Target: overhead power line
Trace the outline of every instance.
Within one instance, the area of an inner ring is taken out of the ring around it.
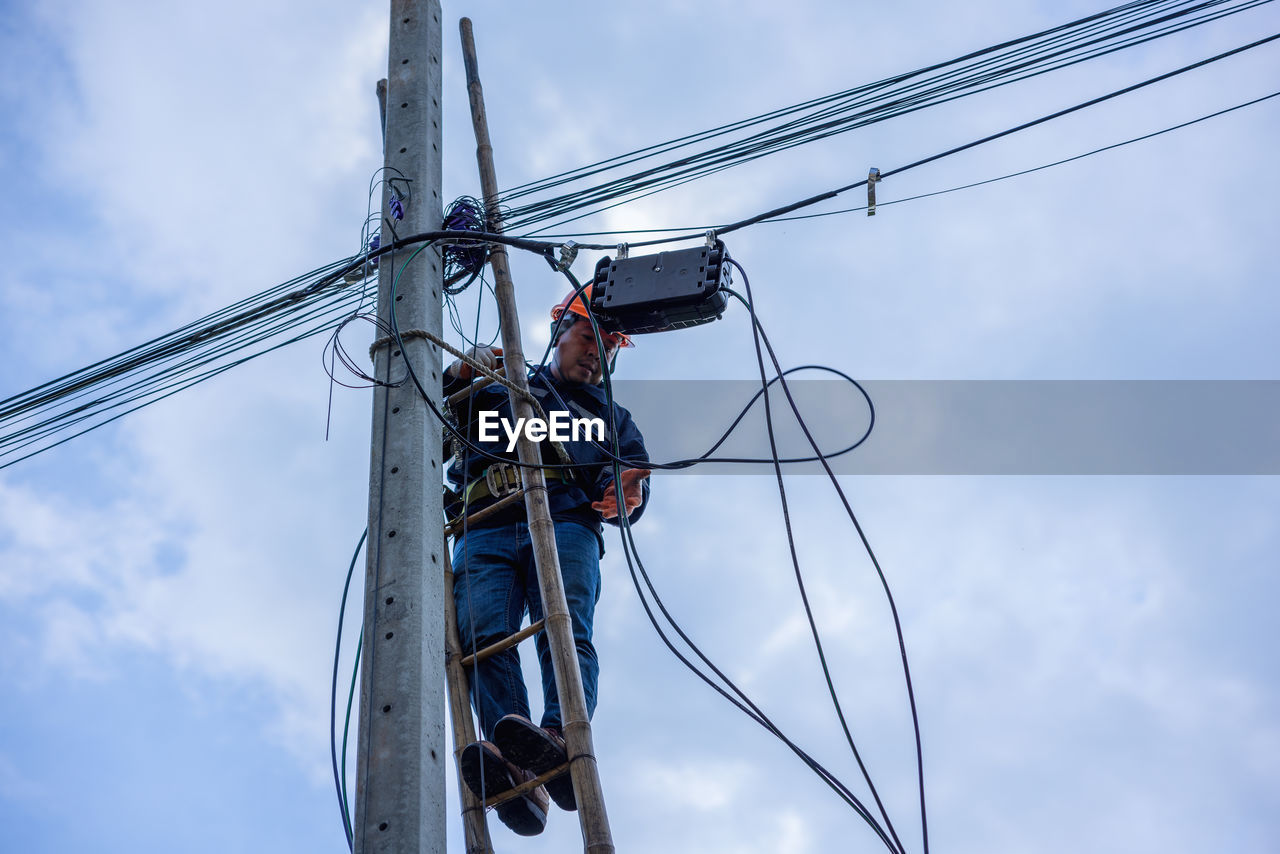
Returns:
[[[505,191],[500,199],[509,209],[504,218],[508,231],[527,231],[534,225],[564,216],[549,229],[651,194],[783,150],[1090,60],[1246,11],[1272,0],[1137,0],[1068,23],[929,66],[614,157]],[[532,201],[517,202],[575,184],[580,188]],[[611,178],[605,176],[636,165],[638,170]],[[591,178],[598,183],[580,186]]]
[[[354,286],[343,277],[389,251],[428,241],[498,242],[548,255],[559,246],[549,241],[480,232],[442,231],[404,237],[377,250],[332,263],[274,287],[136,347],[0,401],[0,470],[267,353],[302,339],[328,331],[353,312],[365,296],[363,286]],[[882,173],[889,177],[1049,121],[1280,39],[1279,33]],[[715,229],[722,234],[762,222],[774,220],[867,184],[864,179]],[[1090,152],[1095,153],[1182,127],[1267,99],[1260,98],[1161,131]],[[637,246],[654,245],[701,236],[701,231],[633,243]],[[614,245],[582,244],[582,248],[609,250]]]

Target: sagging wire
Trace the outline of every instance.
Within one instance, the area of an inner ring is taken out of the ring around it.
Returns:
[[[323,290],[350,272],[366,266],[385,253],[420,242],[451,239],[480,242],[496,242],[545,254],[557,248],[555,243],[492,233],[437,231],[394,240],[254,296],[143,345],[0,402],[0,428],[15,425],[134,374],[198,348],[207,347],[207,357],[194,356],[134,382],[123,390],[100,396],[78,406],[49,414],[42,421],[0,434],[0,468],[7,467],[58,445],[265,353],[328,329],[327,323],[311,327],[291,339],[187,379],[182,375],[237,350],[252,346],[339,308],[348,300],[365,299],[365,294]],[[882,177],[900,173],[1203,66],[1280,38],[1279,33],[1193,64],[887,172]],[[866,184],[862,180],[716,229],[721,234],[786,215]],[[702,233],[671,236],[632,244],[637,247],[696,239]],[[319,280],[291,294],[282,291],[316,274]],[[301,314],[303,308],[325,295],[331,305]],[[66,431],[85,421],[94,423],[55,442],[52,435]],[[581,248],[608,250],[612,245],[584,244]],[[276,316],[296,314],[291,321],[275,322]]]
[[[782,150],[1086,61],[1254,8],[1270,0],[1183,2],[1176,0],[1139,0],[1057,27],[931,66],[659,145],[506,191],[504,201],[607,171],[716,136],[791,116],[800,115],[723,145],[690,154],[600,184],[514,208],[507,222],[510,229],[522,228],[586,208],[590,210],[541,229],[546,230]]]
[[[624,550],[628,555],[628,563],[643,605],[659,635],[676,657],[746,714],[785,743],[825,782],[862,817],[872,825],[892,852],[900,852],[880,829],[868,811],[848,788],[794,743],[720,670],[701,651],[683,631],[666,610],[646,573],[645,582],[664,615],[688,645],[744,702],[740,702],[730,696],[683,656],[665,634],[650,610],[636,574],[635,566],[631,564],[631,554],[639,563],[639,557],[632,539],[629,544],[624,542]],[[609,402],[611,435],[613,443],[612,462],[615,472],[615,483],[619,508],[625,508],[625,499],[621,494],[620,470],[623,463],[649,465],[644,461],[625,461],[621,458],[616,433],[616,414],[613,408],[611,383],[606,379],[606,397]],[[604,351],[599,329],[593,317],[589,316],[596,336],[600,353]],[[581,294],[582,288],[566,270],[566,275],[577,288],[576,293]],[[552,385],[551,391],[560,397]],[[741,419],[741,415],[734,422],[735,426]],[[644,572],[642,563],[639,571]],[[551,339],[555,338],[555,328]],[[565,405],[562,398],[560,404]]]
[[[869,393],[856,379],[837,369],[821,365],[805,365],[791,368],[768,380],[764,388],[755,392],[709,449],[697,457],[665,462],[627,460],[613,456],[613,451],[597,440],[590,440],[592,445],[612,460],[629,467],[638,467],[641,461],[645,468],[664,470],[679,470],[703,463],[742,464],[774,463],[774,458],[714,457],[714,452],[723,445],[755,404],[780,377],[803,371],[819,371],[834,374],[855,388],[868,406],[868,426],[852,443],[844,447],[824,454],[828,459],[846,455],[859,447],[870,437],[875,425],[875,407]],[[549,341],[536,367],[530,371],[532,375],[544,370],[566,312],[562,312],[552,325]],[[579,301],[586,305],[585,291],[593,282],[581,283],[568,269],[554,268],[563,273],[573,289],[568,302]],[[778,458],[782,464],[798,464],[819,461],[817,456]],[[549,386],[551,392],[564,409],[569,408],[553,386]],[[601,338],[597,346],[604,344]]]
[[[1278,33],[1148,79],[969,142],[881,173],[883,179],[988,143],[1093,106],[1264,45],[1280,38]],[[866,186],[864,179],[731,223],[715,227],[716,233],[721,235],[763,222],[779,220],[789,213],[836,197],[844,192]],[[704,229],[694,233],[634,242],[629,244],[634,248],[702,238]],[[584,249],[608,250],[614,247],[606,244],[581,244]],[[575,217],[547,227],[551,228],[581,218]]]
[[[463,329],[461,312],[454,298],[446,296],[445,303],[450,325],[463,343],[463,347],[492,347],[497,341],[501,330],[495,327],[495,332],[489,341],[482,342],[473,338],[472,334]],[[479,278],[480,286],[496,300],[496,293],[492,284],[482,272]],[[478,336],[478,327],[474,334]]]
[[[346,762],[347,727],[349,727],[356,672],[352,676],[352,691],[349,695],[343,736],[340,767],[337,744],[336,725],[337,684],[344,620],[348,597],[356,563],[368,536],[367,526],[357,543],[345,580],[339,612],[336,636],[331,691],[330,726],[330,744],[335,786],[348,846],[353,850],[353,833],[347,793],[345,768]],[[360,651],[359,645],[355,657],[355,668],[358,672]]]
[[[645,584],[666,618],[683,640],[743,701],[736,700],[682,655],[662,630],[648,606],[636,574],[637,570],[630,560],[633,554],[638,564],[640,560],[625,520],[620,523],[628,533],[624,546],[632,576],[651,621],[670,650],[696,674],[742,711],[781,740],[791,749],[830,787],[868,823],[891,851],[901,854],[901,849],[880,826],[849,788],[790,740],[767,716],[704,655],[680,628],[662,604],[651,581],[640,564],[639,572],[645,576]],[[510,463],[509,459],[492,454],[468,441],[463,434],[443,417],[417,378],[416,373],[407,361],[408,373],[428,406],[456,438],[461,439],[461,447],[468,449],[463,453],[476,452],[485,457]],[[628,461],[621,457],[616,435],[616,422],[612,407],[612,388],[606,372],[606,393],[610,402],[610,416],[613,438],[613,452],[610,456],[615,470],[615,489],[619,507],[625,508],[625,497],[621,495],[620,471],[622,465],[642,465],[652,467],[647,461]],[[403,353],[403,340],[394,314],[394,297],[391,301],[390,324],[393,335],[400,344]],[[565,465],[543,464],[542,468],[583,468],[587,464]],[[603,344],[598,327],[594,322],[594,318],[589,316],[596,334],[599,349],[603,352]],[[580,298],[583,287],[566,271]],[[422,246],[412,255],[401,269],[401,273],[426,246]],[[399,273],[391,286],[393,295],[398,284]],[[767,389],[772,381],[767,381],[761,393],[767,397]],[[832,455],[823,455],[819,449],[817,459],[825,459]],[[746,460],[757,464],[761,460]],[[741,421],[741,414],[734,425]]]
[[[416,242],[447,239],[492,241],[545,254],[557,248],[553,243],[498,234],[439,231],[400,239],[332,264],[243,301],[138,347],[0,402],[0,425],[16,424],[50,408],[114,382],[124,375],[150,368],[154,363],[177,357],[185,349],[219,344],[206,359],[194,357],[136,382],[122,391],[92,400],[67,411],[54,413],[41,422],[0,435],[0,468],[7,467],[60,444],[277,347],[272,347],[185,381],[179,377],[193,366],[205,364],[233,350],[249,346],[307,321],[308,316],[263,329],[263,325],[278,314],[300,311],[302,304],[315,299],[322,289],[354,270],[371,264],[381,255]],[[1278,34],[1094,99],[881,174],[883,178],[991,141],[1280,38]],[[790,213],[866,184],[862,180],[716,229],[721,234],[761,222],[780,219]],[[49,436],[101,415],[101,420],[58,441],[42,444]],[[638,247],[700,238],[702,232],[662,238],[631,244]],[[282,291],[316,274],[319,281],[290,294]],[[283,343],[290,343],[326,329],[322,325]],[[137,401],[143,401],[108,418],[105,413]],[[12,459],[17,452],[35,445],[36,449]],[[600,244],[582,248],[608,250],[612,246]],[[219,341],[233,332],[241,337],[232,341]],[[352,294],[339,292],[341,299],[352,299]]]
[[[702,652],[665,607],[640,559],[631,529],[621,482],[622,466],[610,374],[603,370],[602,375],[609,412],[615,497],[619,509],[618,524],[621,530],[624,554],[638,596],[649,620],[662,641],[680,662],[733,705],[784,743],[825,783],[860,816],[894,854],[905,854],[900,845],[895,847],[896,835],[892,841],[869,811],[847,786],[786,736],[777,725]],[[651,596],[666,620],[690,649],[741,701],[736,699],[704,673],[676,648],[656,619],[641,588],[637,568]],[[604,353],[603,341],[598,324],[589,310],[587,316],[596,337],[598,352]],[[579,285],[574,297],[585,302]],[[566,269],[565,274],[574,285],[579,284]]]
[[[957,192],[1023,176],[1056,167],[1185,128],[1280,96],[1278,91],[1165,128],[1048,163],[994,177],[943,189],[876,203],[880,208]],[[621,229],[609,231],[564,233],[541,235],[544,239],[559,239],[597,236],[602,237],[649,233],[679,233],[687,235],[702,235],[709,230],[720,232],[724,224],[680,227],[637,229]],[[817,213],[775,217],[761,221],[761,225],[819,218],[866,211],[867,205]]]
[[[913,727],[917,764],[917,773],[924,854],[929,851],[922,746],[918,713],[900,616],[886,576],[859,520],[833,471],[804,420],[784,378],[781,386],[793,415],[819,460],[876,571],[890,608],[899,649]],[[780,370],[780,364],[755,311],[748,277],[744,269],[733,259],[728,260],[742,275],[747,296],[745,300],[734,291],[729,292],[745,304],[751,316],[759,366],[763,381],[765,374],[764,363],[760,348],[762,341],[776,372]],[[796,558],[789,517],[786,524],[788,540],[792,550],[793,562]],[[783,488],[780,468],[775,467],[780,493]],[[770,440],[773,445],[772,429],[770,426]],[[827,672],[824,656],[823,669]],[[860,757],[857,764],[863,766]],[[800,570],[796,562],[797,575]]]

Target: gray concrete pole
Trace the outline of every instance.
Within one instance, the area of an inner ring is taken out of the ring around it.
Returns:
[[[411,378],[396,388],[378,387],[374,391],[365,605],[354,833],[356,854],[376,852],[445,852],[445,765],[451,755],[445,744],[443,554],[440,427]],[[441,13],[439,0],[392,0],[386,111],[382,241],[441,228]],[[427,246],[410,262],[416,246],[380,258],[378,316],[403,332],[414,328],[441,333],[442,266],[438,250]],[[407,359],[428,395],[440,399],[441,353],[421,337],[410,337],[377,349],[374,376],[392,383],[407,377]],[[401,200],[405,217],[397,222],[390,215],[392,192]]]

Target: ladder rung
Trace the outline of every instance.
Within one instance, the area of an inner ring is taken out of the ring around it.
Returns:
[[[494,797],[484,801],[485,807],[492,807],[526,794],[534,789],[559,776],[569,771],[569,763],[567,762],[559,766]]]
[[[469,386],[451,395],[447,398],[447,402],[450,408],[454,407],[457,403],[465,399],[479,390],[495,382],[487,376],[482,376]],[[496,369],[494,373],[501,375],[505,378],[505,366]]]
[[[464,522],[468,525],[472,525],[489,517],[512,505],[523,498],[524,491],[522,487],[514,493],[503,498],[491,505],[471,514],[464,519],[459,519],[446,526],[445,531],[446,537],[455,536],[463,530]]]
[[[462,658],[461,663],[462,667],[468,667],[479,661],[505,650],[515,645],[542,630],[545,624],[545,620],[538,621],[519,631],[474,653]]]

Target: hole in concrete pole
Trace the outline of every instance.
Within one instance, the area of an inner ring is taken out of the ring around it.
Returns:
[[[394,466],[390,469],[390,473],[394,474],[398,473],[399,469],[398,466]]]
[[[393,537],[396,535],[396,531],[392,530],[388,533],[388,537]]]
[[[389,713],[392,707],[388,704],[389,705],[385,705],[382,707],[382,711],[385,715],[385,713]]]
[[[398,413],[400,411],[400,407],[393,407],[392,412],[394,414]]]
[[[387,632],[384,636],[386,640],[391,640],[394,634],[393,632]]]
[[[388,826],[387,822],[383,822],[378,825],[378,831],[383,831],[387,830]]]
[[[390,605],[394,603],[394,597],[388,597],[384,600],[386,605]]]

